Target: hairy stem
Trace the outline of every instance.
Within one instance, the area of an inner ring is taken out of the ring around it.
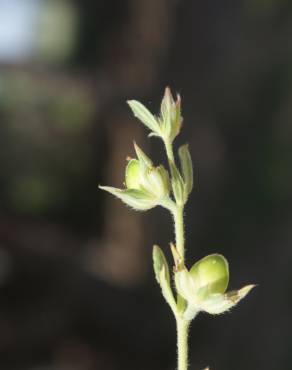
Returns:
[[[175,162],[174,160],[174,156],[173,151],[172,144],[169,140],[165,140],[164,143],[165,147],[168,160],[169,162],[170,160],[173,164]],[[171,170],[171,167],[170,168]]]
[[[176,322],[177,326],[177,344],[178,366],[178,370],[187,370],[188,368],[188,336],[189,322],[182,318],[177,318]]]
[[[183,211],[183,206],[179,205],[177,205],[174,214],[175,236],[176,240],[176,247],[182,259],[182,263],[184,263],[185,254],[184,239],[184,230]]]
[[[176,315],[177,337],[177,352],[178,360],[177,370],[188,370],[188,331],[190,322],[184,318],[181,314]],[[174,220],[175,232],[176,247],[179,254],[182,260],[181,262],[184,264],[185,255],[185,251],[184,228],[184,221],[183,217],[184,207],[180,204],[176,204],[172,211],[173,216]],[[166,152],[170,168],[172,175],[172,166],[175,166],[175,162],[172,145],[168,140],[163,143],[165,144]],[[185,301],[182,297],[178,295],[177,299],[178,307],[184,309],[185,305]]]
[[[178,365],[177,370],[188,370],[188,337],[189,321],[180,315],[176,315],[177,335],[177,347]],[[182,259],[183,264],[184,262],[185,249],[184,244],[184,233],[183,210],[183,206],[177,205],[174,214],[173,212],[175,227],[176,247]],[[180,296],[178,296],[178,305],[183,308],[185,307],[184,299]]]

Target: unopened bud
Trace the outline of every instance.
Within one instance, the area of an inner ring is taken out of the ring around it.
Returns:
[[[225,293],[229,280],[229,270],[227,261],[222,255],[214,254],[205,257],[193,265],[190,271],[185,268],[175,274],[175,280],[177,291],[187,302],[187,308],[184,314],[186,319],[192,319],[198,312],[203,311],[213,314],[219,314],[229,310],[236,305],[239,301],[245,297],[254,286],[255,285],[249,285],[242,288],[242,289]]]
[[[196,282],[196,284],[199,290],[204,287],[208,287],[208,293],[211,294],[220,293],[224,293],[228,287],[229,277],[229,268],[227,260],[221,255],[217,254],[213,254],[205,257],[193,265],[190,271],[191,278]]]
[[[165,90],[164,96],[161,105],[160,119],[161,135],[166,139],[172,142],[179,133],[181,128],[182,123],[181,110],[181,99],[179,95],[177,95],[177,101],[174,100],[169,87],[168,86]]]

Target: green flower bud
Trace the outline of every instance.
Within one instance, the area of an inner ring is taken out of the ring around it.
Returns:
[[[114,195],[133,208],[137,210],[147,210],[163,203],[169,194],[170,188],[170,182],[168,173],[162,165],[156,167],[152,166],[152,162],[140,148],[134,143],[138,159],[131,159],[126,166],[125,175],[125,185],[126,189],[119,189],[111,187],[104,187],[100,186],[100,188],[109,192]]]
[[[175,273],[175,282],[177,291],[187,302],[187,308],[184,314],[185,318],[189,320],[193,318],[198,312],[203,311],[213,314],[219,314],[229,310],[237,304],[241,299],[245,297],[254,286],[255,285],[248,285],[237,291],[233,291],[225,293],[228,286],[229,278],[229,269],[227,260],[221,255],[217,254],[213,254],[205,257],[193,265],[193,266],[189,272],[185,267]]]
[[[125,179],[125,184],[128,189],[134,189],[144,191],[148,193],[154,197],[158,202],[164,198],[168,196],[170,188],[170,182],[168,173],[162,165],[157,167],[153,167],[151,161],[141,149],[135,144],[136,152],[139,160],[135,159],[130,160],[126,168]]]
[[[217,254],[213,254],[205,257],[193,265],[190,271],[191,278],[195,281],[198,288],[201,289],[208,286],[208,294],[225,293],[228,286],[229,278],[229,268],[227,260],[221,255]]]
[[[181,110],[181,99],[178,94],[176,100],[173,99],[170,88],[167,87],[165,90],[164,96],[162,100],[160,112],[160,117],[154,116],[144,105],[139,102],[135,100],[130,100],[127,102],[131,109],[133,113],[147,128],[151,130],[150,136],[155,136],[160,137],[165,140],[172,142],[179,133],[181,128],[182,123]]]
[[[164,96],[161,105],[160,122],[161,132],[161,136],[168,140],[172,142],[179,133],[181,128],[182,123],[181,110],[181,99],[179,95],[177,95],[177,101],[174,100],[169,87],[168,86],[165,90]]]

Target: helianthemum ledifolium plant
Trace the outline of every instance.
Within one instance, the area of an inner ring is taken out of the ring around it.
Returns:
[[[187,143],[178,149],[179,166],[177,166],[173,149],[173,141],[180,132],[182,126],[181,105],[181,99],[179,95],[174,99],[169,88],[166,88],[162,102],[159,116],[154,116],[147,108],[136,100],[127,101],[134,114],[150,131],[149,137],[157,137],[161,139],[164,145],[169,167],[169,172],[161,165],[155,166],[149,157],[134,143],[137,158],[128,160],[125,172],[124,188],[121,189],[107,186],[100,186],[100,188],[111,193],[135,210],[145,211],[158,206],[162,206],[170,212],[174,220],[175,242],[170,244],[174,262],[174,269],[170,271],[168,263],[162,250],[155,244],[153,248],[153,261],[155,276],[164,297],[175,317],[177,329],[177,342],[178,370],[188,370],[188,332],[191,322],[199,312],[203,311],[213,315],[228,311],[247,295],[254,285],[248,285],[238,290],[226,292],[229,281],[229,268],[227,260],[220,254],[209,255],[194,263],[190,269],[186,268],[185,255],[184,216],[184,208],[193,187],[193,170],[191,158]],[[173,290],[173,284],[175,288],[176,295]]]

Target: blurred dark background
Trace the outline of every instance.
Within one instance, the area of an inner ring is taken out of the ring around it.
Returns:
[[[126,156],[133,155],[132,140],[136,140],[157,162],[163,160],[163,151],[159,140],[146,138],[147,131],[133,117],[125,103],[126,99],[139,99],[156,113],[166,84],[183,96],[184,129],[176,144],[189,142],[195,165],[196,186],[186,210],[187,256],[190,263],[212,252],[224,253],[231,265],[231,288],[238,288],[248,283],[259,283],[258,287],[231,313],[216,317],[200,314],[193,324],[190,339],[190,369],[199,370],[209,365],[211,370],[292,369],[291,307],[292,303],[292,123],[292,2],[283,0],[176,0],[74,0],[0,0],[0,323],[0,370],[174,370],[176,365],[174,320],[154,280],[151,263],[151,245],[157,242],[168,254],[168,242],[174,238],[169,214],[158,208],[143,214],[130,211],[119,202],[96,188],[99,183],[121,186]]]

